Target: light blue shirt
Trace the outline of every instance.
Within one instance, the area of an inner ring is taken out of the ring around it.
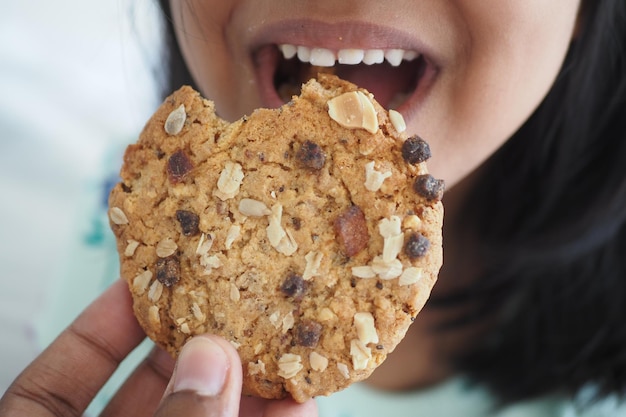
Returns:
[[[431,417],[598,417],[609,417],[626,416],[626,403],[618,401],[617,397],[612,396],[594,403],[590,401],[593,392],[592,388],[584,389],[574,400],[556,396],[545,397],[512,405],[501,409],[496,409],[494,399],[486,389],[468,383],[466,379],[457,377],[425,390],[402,393],[392,393],[375,390],[362,383],[354,384],[345,390],[328,397],[321,397],[317,399],[320,417]]]

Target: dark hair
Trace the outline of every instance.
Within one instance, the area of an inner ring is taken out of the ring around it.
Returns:
[[[165,48],[163,52],[166,65],[165,83],[162,87],[160,93],[163,98],[172,93],[174,89],[178,88],[183,85],[189,85],[197,89],[197,87],[185,63],[175,34],[170,5],[170,0],[157,0],[162,11],[163,21],[166,31],[164,35],[164,43]]]
[[[594,384],[599,394],[626,393],[626,3],[622,0],[592,0],[583,2],[579,33],[571,46],[562,69],[551,91],[529,120],[487,163],[466,206],[463,222],[472,225],[472,234],[480,237],[481,260],[486,267],[485,275],[461,293],[439,302],[443,305],[479,300],[473,312],[476,320],[498,312],[496,328],[460,359],[460,368],[487,385],[506,403],[557,391],[572,394],[587,384]]]
[[[463,223],[471,225],[467,232],[480,237],[478,244],[484,276],[458,293],[428,302],[435,307],[458,306],[470,302],[473,310],[469,320],[450,324],[453,328],[490,317],[498,317],[494,327],[458,360],[459,369],[490,387],[503,404],[555,392],[573,394],[588,383],[594,383],[601,394],[626,393],[626,3],[622,0],[584,0],[579,31],[553,87],[541,105],[519,131],[488,160],[480,173],[481,177],[466,204]],[[193,84],[174,37],[167,0],[160,0],[168,27],[169,81],[165,93],[184,83]]]

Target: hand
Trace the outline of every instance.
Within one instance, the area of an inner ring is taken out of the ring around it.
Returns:
[[[0,400],[0,416],[82,416],[86,408],[120,363],[145,337],[132,312],[132,301],[125,283],[120,280],[114,284],[96,300],[37,358],[18,377]],[[226,341],[216,336],[202,335],[191,339],[183,348],[176,365],[166,352],[155,348],[129,377],[103,411],[101,416],[155,416],[159,417],[198,416],[263,416],[268,417],[317,416],[315,401],[299,404],[290,399],[275,401],[241,397],[241,364],[236,350]]]

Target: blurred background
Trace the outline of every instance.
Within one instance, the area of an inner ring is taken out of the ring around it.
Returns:
[[[144,123],[159,103],[158,83],[162,73],[160,53],[161,33],[158,7],[155,0],[111,0],[103,1],[65,0],[0,1],[0,336],[0,393],[4,392],[14,378],[91,300],[117,277],[117,257],[106,214],[106,198],[110,187],[116,180],[124,147],[136,139]]]

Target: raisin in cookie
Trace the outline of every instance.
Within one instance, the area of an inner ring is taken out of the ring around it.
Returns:
[[[238,349],[243,365],[244,393],[267,398],[280,398],[290,395],[300,403],[313,396],[328,395],[368,376],[398,344],[430,294],[442,261],[442,182],[429,175],[424,162],[431,156],[427,143],[415,136],[406,138],[401,114],[383,109],[368,92],[328,74],[304,84],[301,95],[277,110],[261,109],[231,124],[216,116],[213,103],[186,86],[169,97],[148,122],[137,143],[126,148],[120,183],[110,193],[110,223],[117,240],[123,278],[130,284],[136,316],[149,337],[174,355],[194,335],[210,332],[226,338]]]

